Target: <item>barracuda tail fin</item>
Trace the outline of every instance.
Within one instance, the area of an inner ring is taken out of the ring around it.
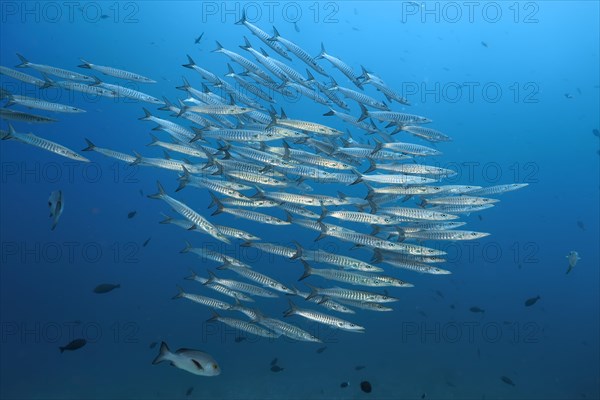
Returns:
[[[196,64],[192,58],[190,57],[192,56],[187,55],[188,60],[188,64],[184,64],[181,66],[188,68],[193,68],[197,65]]]
[[[219,41],[215,41],[216,43],[216,47],[217,45],[216,49],[211,51],[212,52],[222,52],[223,48],[224,49],[222,45],[221,45]]]
[[[241,18],[236,22],[235,23],[235,24],[240,25],[245,23],[246,22],[246,18],[245,11],[243,8]]]
[[[28,67],[30,63],[25,57],[18,53],[15,54],[20,58],[21,63],[15,66],[18,68],[24,68]]]
[[[298,309],[296,305],[293,303],[291,299],[288,299],[289,307],[290,307],[288,310],[284,311],[284,317],[287,317],[291,315],[294,315]]]
[[[312,275],[312,269],[308,263],[306,261],[302,260],[301,261],[302,263],[304,268],[304,272],[302,276],[298,279],[300,281]]]
[[[96,147],[89,139],[85,138],[86,144],[87,142],[87,147],[83,149],[81,150],[83,151],[93,151],[95,148]]]
[[[179,182],[179,186],[178,187],[175,191],[177,192],[185,188],[190,181],[191,178],[188,169],[184,166],[182,166],[183,171],[184,175],[178,178]]]
[[[214,193],[210,192],[209,191],[210,197],[211,195],[212,203],[210,204],[218,206],[217,207],[217,209],[210,215],[217,215],[223,212],[224,208],[224,206]]]
[[[326,50],[325,50],[323,42],[321,42],[321,52],[314,58],[317,59],[322,59],[326,54]]]
[[[182,287],[178,285],[177,286],[178,292],[174,297],[173,295],[172,299],[176,299],[184,297],[185,293]]]
[[[79,65],[78,66],[78,67],[88,69],[92,69],[92,64],[84,59],[82,58],[80,58],[80,59],[83,64]]]
[[[157,184],[158,192],[154,194],[146,196],[149,198],[154,199],[162,199],[166,194],[163,187],[159,181],[157,181]]]
[[[361,114],[359,118],[358,117],[357,122],[359,122],[365,119],[369,116],[369,113],[366,107],[361,103],[359,103],[359,106],[361,110]]]
[[[145,114],[145,116],[138,118],[138,120],[147,121],[152,120],[152,116],[153,117],[150,111],[147,109],[143,107],[143,110]]]

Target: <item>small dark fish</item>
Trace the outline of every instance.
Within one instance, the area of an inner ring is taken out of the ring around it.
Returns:
[[[300,32],[300,29],[296,22],[294,22],[294,28],[296,32]]]
[[[435,291],[438,296],[442,298],[444,298],[444,297],[443,293],[439,290],[437,290]]]
[[[274,358],[271,362],[270,365],[273,366],[277,364],[278,362],[278,358]]]
[[[571,94],[567,93],[564,94],[565,98],[570,99],[574,98],[573,97]]]
[[[478,218],[480,221],[484,219],[483,218],[482,215],[478,215]]]
[[[593,135],[600,138],[600,131],[597,129],[593,129],[592,131]]]
[[[366,366],[360,365],[358,366],[356,366],[355,369],[357,371],[361,370],[365,368],[366,368]]]
[[[340,385],[341,388],[345,388],[349,386],[349,382],[342,382]]]
[[[526,308],[527,307],[534,305],[540,298],[539,294],[538,296],[527,299],[524,304],[525,304]]]
[[[362,381],[360,385],[362,391],[366,393],[370,393],[372,390],[372,385],[367,381]]]
[[[426,393],[423,393],[420,398],[423,399],[427,398],[426,397]]]
[[[581,229],[585,231],[585,229],[586,231],[585,226],[583,222],[578,220],[577,222],[577,226]]]
[[[143,247],[147,247],[146,246],[149,242],[151,239],[151,237],[150,237],[144,241],[142,245]]]
[[[191,388],[188,388],[185,394],[186,396],[190,396],[192,393],[194,389],[194,387],[189,387]]]
[[[150,349],[154,349],[156,347],[157,343],[158,342],[151,342],[149,346]]]
[[[485,311],[485,310],[480,308],[476,306],[474,306],[469,309],[469,310],[474,313],[484,313]]]
[[[120,284],[112,284],[104,283],[106,284],[101,284],[94,288],[93,292],[98,294],[102,294],[107,293],[117,288],[120,288]]]
[[[246,337],[240,336],[238,337],[237,337],[233,340],[237,343],[239,343],[247,339]]]
[[[488,48],[488,44],[486,42],[482,41],[481,40],[481,45],[487,48]]]
[[[284,370],[285,369],[277,365],[274,365],[269,369],[273,372],[280,372]]]
[[[505,376],[501,376],[500,379],[505,383],[512,386],[516,386],[514,382],[509,378]]]
[[[99,17],[102,19],[106,19],[110,18],[110,16],[105,14],[104,14]]]
[[[360,29],[353,26],[353,27],[350,28],[354,31],[360,31]]]
[[[452,304],[449,306],[451,309],[455,309],[456,308],[454,304]]]
[[[327,348],[326,346],[322,347],[321,347],[316,350],[316,352],[320,354],[324,352]]]
[[[132,211],[127,214],[128,218],[129,219],[133,218],[137,213],[137,211]]]
[[[78,349],[82,347],[87,343],[85,339],[75,339],[69,343],[65,346],[59,347],[61,353],[62,353],[66,350],[73,351]]]
[[[195,44],[199,44],[204,34],[204,31],[200,36],[196,38],[194,42]]]

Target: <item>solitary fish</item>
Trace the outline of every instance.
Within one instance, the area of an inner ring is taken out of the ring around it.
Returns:
[[[279,372],[284,370],[285,369],[277,365],[274,365],[269,369],[273,372]]]
[[[182,348],[173,353],[169,349],[165,342],[161,342],[159,355],[153,360],[152,364],[154,365],[164,361],[169,361],[173,366],[196,375],[207,376],[215,376],[219,375],[221,371],[219,366],[211,355],[195,350]]]
[[[325,345],[324,347],[320,347],[320,348],[315,351],[320,354],[324,352],[327,348]]]
[[[480,308],[476,306],[470,308],[470,311],[474,313],[484,313],[485,311],[485,310]]]
[[[530,298],[525,301],[525,306],[527,306],[528,307],[533,305],[541,298],[538,294],[538,296]]]
[[[146,247],[149,242],[151,239],[151,237],[150,237],[144,241],[142,245],[142,247]]]
[[[85,339],[76,339],[66,344],[68,345],[59,347],[61,353],[62,353],[66,350],[73,351],[78,349],[82,347],[87,343]]]
[[[581,259],[576,251],[571,251],[566,257],[568,260],[569,266],[567,272],[566,270],[566,274],[570,273],[572,269],[576,266],[577,262]]]
[[[186,396],[190,396],[192,393],[194,389],[194,387],[189,387],[186,392],[185,394]]]
[[[62,191],[58,190],[52,192],[49,198],[48,203],[50,210],[50,215],[53,219],[53,223],[51,229],[54,230],[63,211],[64,207],[64,202],[62,194]]]
[[[101,294],[107,293],[117,288],[121,288],[120,284],[112,284],[104,283],[106,284],[101,284],[95,287],[94,292],[94,293]]]
[[[128,216],[128,219],[130,219],[134,217],[136,215],[137,211],[132,211],[130,212],[129,212],[127,216]]]
[[[194,44],[199,44],[204,34],[204,32],[202,33],[195,39]]]
[[[500,379],[505,383],[512,386],[516,386],[514,382],[509,378],[505,376],[501,376]]]

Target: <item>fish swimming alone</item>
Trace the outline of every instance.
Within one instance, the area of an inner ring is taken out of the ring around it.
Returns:
[[[64,201],[61,189],[51,193],[49,198],[48,203],[50,210],[50,216],[53,220],[51,230],[55,229],[59,219],[62,214],[64,207]]]
[[[64,346],[60,346],[59,349],[62,354],[65,350],[72,351],[76,350],[86,345],[86,341],[87,340],[79,338],[81,339],[77,339],[73,340],[66,345]]]
[[[115,289],[119,288],[122,286],[119,284],[113,284],[106,283],[95,286],[94,293],[100,294],[104,294],[110,292]]]
[[[217,376],[222,372],[218,364],[213,357],[206,353],[197,350],[182,348],[172,353],[165,342],[161,342],[160,350],[158,355],[152,362],[153,365],[161,363],[163,361],[168,361],[175,367],[191,373],[195,375],[206,376]]]
[[[572,269],[576,266],[577,262],[581,259],[579,256],[578,252],[574,251],[572,251],[565,257],[568,259],[568,263],[569,265],[566,274],[570,273]]]

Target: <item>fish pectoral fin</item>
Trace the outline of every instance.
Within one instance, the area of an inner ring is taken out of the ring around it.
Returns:
[[[191,359],[191,360],[198,369],[203,370],[204,368],[202,366],[197,360]]]

